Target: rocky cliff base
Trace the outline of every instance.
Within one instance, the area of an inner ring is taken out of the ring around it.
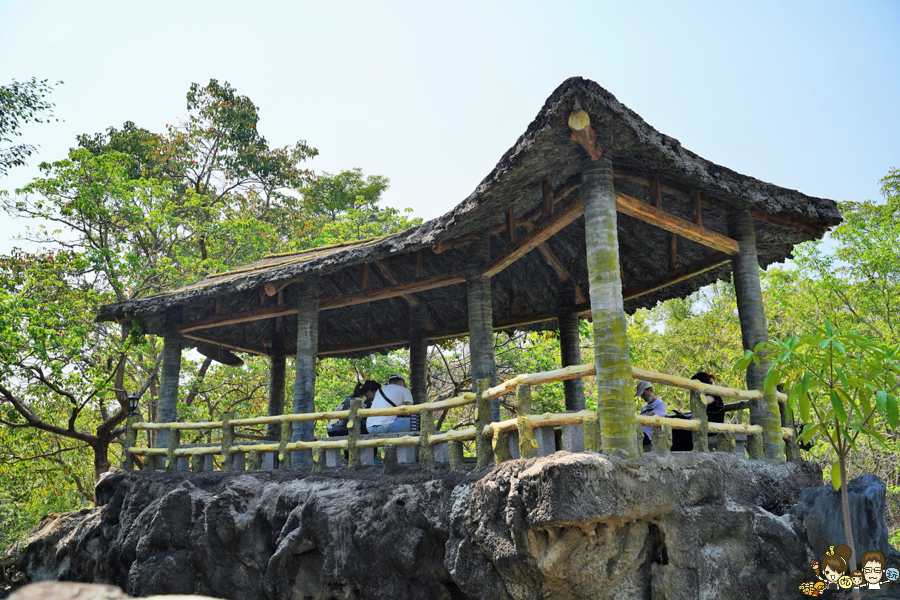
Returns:
[[[44,521],[22,547],[16,566],[30,581],[59,580],[115,584],[134,596],[157,594],[197,594],[232,599],[440,599],[631,598],[664,599],[797,597],[797,573],[812,559],[803,523],[790,513],[802,489],[821,485],[821,471],[813,464],[741,460],[731,455],[690,453],[628,461],[594,454],[559,454],[539,459],[511,461],[489,471],[427,474],[411,471],[388,477],[374,471],[313,474],[294,471],[261,471],[241,473],[114,473],[97,486],[97,507]]]

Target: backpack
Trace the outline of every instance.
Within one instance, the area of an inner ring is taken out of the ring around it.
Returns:
[[[348,417],[341,419],[333,419],[329,420],[325,429],[329,432],[343,431],[348,429]],[[344,398],[338,406],[333,410],[340,411],[349,410],[351,401],[355,397],[351,394]],[[367,434],[366,422],[367,418],[361,418],[361,434]],[[366,398],[364,398],[361,408],[371,408],[371,402]]]

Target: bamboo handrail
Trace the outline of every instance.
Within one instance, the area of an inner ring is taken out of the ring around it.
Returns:
[[[227,463],[233,454],[251,452],[277,452],[313,449],[348,450],[349,440],[317,440],[284,443],[244,444],[167,449],[163,448],[145,448],[128,445],[127,451],[130,455],[184,457],[188,456],[225,455]],[[631,378],[734,399],[744,402],[762,399],[763,393],[756,390],[745,390],[706,384],[695,380],[633,367]],[[598,420],[597,412],[586,411],[536,415],[521,415],[517,418],[483,425],[482,434],[483,438],[517,430],[521,420],[529,429],[578,424]],[[485,390],[482,401],[491,400],[511,392],[519,385],[530,386],[591,376],[595,373],[593,364],[588,363],[544,372],[519,375]],[[473,440],[478,437],[476,426],[464,429],[431,434],[425,442],[418,436],[361,439],[356,443],[358,448],[374,448],[389,444],[396,446],[415,446],[425,443],[432,445]],[[358,411],[358,417],[412,415],[424,411],[435,412],[475,404],[477,396],[473,393],[464,393],[458,396],[437,402],[376,409],[363,409]],[[279,423],[285,426],[290,423],[349,418],[351,410],[302,413],[228,420],[229,427],[260,425]],[[202,422],[134,423],[130,426],[135,430],[214,430],[224,427],[225,421]],[[643,426],[659,427],[666,424],[673,429],[699,431],[701,426],[698,420],[637,415],[637,422]],[[708,433],[725,433],[755,436],[763,433],[759,425],[740,424],[708,423]],[[790,428],[782,428],[783,438],[790,438],[795,434]],[[778,402],[784,403],[788,396],[777,391]]]

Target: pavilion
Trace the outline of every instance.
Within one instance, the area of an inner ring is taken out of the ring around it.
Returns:
[[[313,412],[317,356],[358,357],[408,346],[410,353],[410,387],[416,402],[424,402],[427,347],[429,341],[469,335],[473,381],[496,378],[492,333],[498,329],[560,330],[562,366],[579,363],[578,320],[592,319],[601,436],[603,451],[633,456],[637,453],[625,314],[667,299],[686,296],[705,285],[733,274],[744,347],[752,348],[767,336],[758,269],[791,257],[793,245],[821,236],[841,220],[836,203],[770,184],[706,161],[650,126],[594,81],[571,77],[555,90],[528,128],[469,197],[444,216],[391,236],[273,256],[165,293],[101,307],[97,320],[127,323],[139,319],[147,333],[164,336],[158,421],[174,421],[182,349],[194,347],[226,364],[236,361],[232,350],[271,357],[270,415],[283,411],[285,356],[297,356],[292,411]],[[778,407],[772,394],[751,405],[751,423],[762,425],[765,453],[768,458],[784,458]],[[565,382],[566,409],[585,408],[581,379]],[[766,364],[748,368],[747,388],[761,390]],[[312,440],[312,423],[294,423],[294,440]],[[495,400],[491,416],[499,419],[499,406]]]

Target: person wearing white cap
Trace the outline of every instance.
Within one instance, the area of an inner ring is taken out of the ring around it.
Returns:
[[[401,374],[395,373],[390,376],[387,385],[380,388],[375,394],[372,404],[372,408],[387,408],[399,406],[404,404],[413,405],[413,399],[410,391],[406,388],[405,379]],[[368,417],[367,422],[367,432],[376,434],[381,433],[410,432],[410,417],[386,416],[380,417]]]
[[[640,412],[641,415],[656,415],[664,417],[666,413],[666,405],[659,398],[654,395],[651,382],[646,381],[639,381],[636,387],[635,396],[642,397],[645,403]],[[642,426],[642,430],[644,434],[644,439],[643,443],[646,445],[651,443],[653,432],[653,428],[648,426]]]

